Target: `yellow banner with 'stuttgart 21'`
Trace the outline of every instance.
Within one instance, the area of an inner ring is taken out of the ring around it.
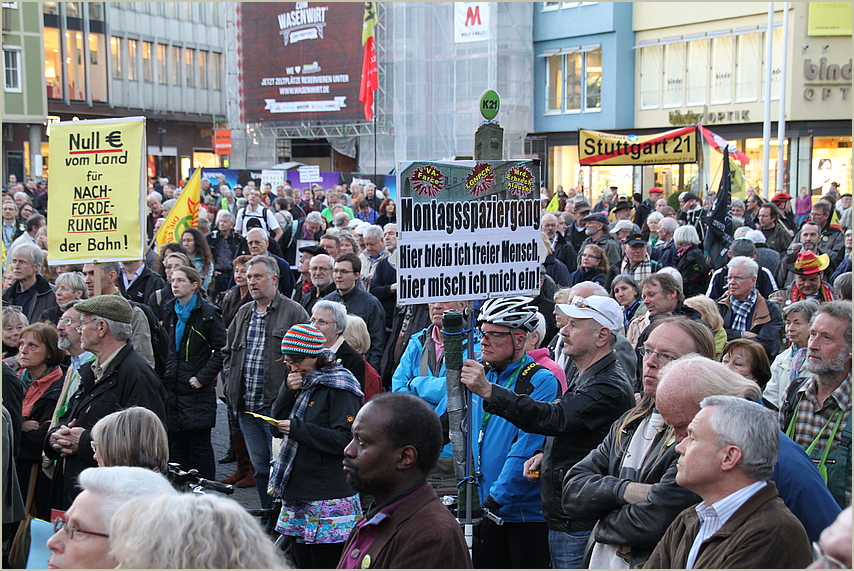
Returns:
[[[697,161],[697,128],[692,126],[649,135],[626,135],[586,130],[579,130],[579,163],[586,166],[625,165],[642,165],[692,163]]]
[[[144,231],[146,178],[145,165],[146,134],[144,116],[127,118],[53,123],[49,126],[50,172],[50,188],[48,196],[48,241],[51,265],[115,261],[143,260],[145,240]]]

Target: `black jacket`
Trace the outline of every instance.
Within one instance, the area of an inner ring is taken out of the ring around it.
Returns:
[[[593,535],[597,542],[631,547],[631,567],[635,568],[648,558],[670,524],[682,510],[701,501],[696,494],[676,484],[677,460],[676,446],[669,429],[658,432],[639,470],[630,470],[622,467],[628,443],[644,418],[636,419],[624,428],[620,447],[616,446],[617,431],[624,420],[622,416],[612,426],[604,441],[570,469],[564,481],[563,492],[563,508],[570,518],[599,520]],[[652,484],[648,500],[634,504],[624,503],[623,496],[626,486],[632,482]],[[588,543],[588,554],[591,547]]]
[[[556,531],[569,532],[593,529],[595,518],[584,520],[570,518],[563,510],[561,503],[564,476],[576,463],[582,459],[606,437],[613,422],[632,406],[634,399],[630,384],[612,352],[581,374],[572,365],[573,377],[568,379],[568,389],[559,399],[549,403],[534,400],[525,395],[519,395],[499,385],[493,385],[491,399],[484,406],[484,410],[501,416],[527,432],[547,435],[540,476],[542,511],[549,528]]]
[[[31,301],[26,316],[29,323],[35,323],[37,320],[46,309],[57,306],[56,299],[54,293],[54,287],[44,278],[37,273],[35,286],[36,288],[34,297]],[[15,282],[2,292],[3,305],[15,305],[15,297],[18,291],[19,283]]]
[[[228,248],[229,259],[232,260],[237,257],[242,238],[238,233],[232,232],[228,238],[224,237],[219,230],[215,230],[206,235],[206,238],[214,259],[215,270],[220,271],[231,271],[231,267],[226,268],[216,267],[218,256],[218,250],[223,247]]]
[[[351,431],[352,423],[361,405],[361,399],[352,392],[317,384],[303,419],[292,419],[289,435],[298,445],[290,477],[285,490],[284,501],[308,501],[351,497],[355,492],[347,485],[342,468],[343,451],[352,439]],[[293,408],[298,392],[288,388],[286,383],[282,383],[280,391],[271,409],[271,415],[277,419],[287,419]]]
[[[164,325],[169,335],[166,371],[163,377],[163,383],[166,393],[166,431],[174,431],[211,428],[216,424],[216,378],[222,368],[223,356],[221,350],[226,340],[226,329],[217,307],[199,298],[199,303],[192,311],[185,327],[179,351],[175,350],[175,327],[177,320],[173,303],[168,304]],[[188,382],[194,376],[203,386],[198,389],[193,388]]]
[[[577,253],[573,244],[567,240],[563,234],[558,233],[556,239],[554,246],[554,255],[556,259],[562,262],[566,267],[568,272],[573,272],[576,268],[576,263]]]
[[[115,356],[97,384],[89,362],[80,368],[80,383],[77,391],[69,398],[67,411],[59,420],[59,425],[66,425],[74,419],[77,426],[85,429],[79,440],[77,452],[59,462],[53,479],[54,487],[52,508],[67,509],[80,490],[76,487],[78,475],[83,469],[96,466],[91,445],[91,429],[97,421],[111,413],[134,406],[139,406],[149,409],[165,422],[165,391],[155,372],[133,348],[129,341]],[[49,431],[45,442],[44,451],[50,459],[60,459],[59,453],[49,445],[49,437],[59,426]]]
[[[351,372],[358,382],[363,392],[365,387],[365,367],[366,363],[365,358],[354,349],[344,340],[336,352],[336,360],[345,368]]]
[[[149,268],[143,266],[143,270],[139,277],[126,289],[124,284],[124,280],[122,276],[117,276],[116,285],[121,293],[126,299],[139,303],[146,303],[153,292],[165,287],[167,285],[165,280],[160,276],[151,272]]]
[[[357,315],[365,321],[371,340],[371,346],[367,354],[367,360],[375,369],[379,370],[381,358],[385,349],[386,336],[385,323],[385,312],[379,300],[368,292],[355,286],[352,290],[342,296],[336,291],[331,293],[322,299],[339,302],[345,305],[349,314]]]

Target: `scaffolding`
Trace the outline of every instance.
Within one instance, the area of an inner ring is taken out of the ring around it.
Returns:
[[[489,3],[484,10],[488,12],[488,39],[475,42],[456,43],[454,33],[455,3],[377,3],[378,24],[375,28],[379,87],[375,95],[375,117],[374,121],[322,122],[303,121],[284,123],[247,124],[240,119],[240,89],[238,55],[239,10],[235,2],[232,13],[238,15],[227,27],[229,42],[234,38],[233,62],[227,76],[229,122],[235,154],[243,153],[243,160],[233,157],[232,162],[246,168],[258,168],[275,162],[276,139],[358,137],[359,172],[386,173],[394,169],[397,161],[417,159],[441,159],[473,155],[473,135],[482,120],[478,111],[479,97],[485,89],[495,89],[501,95],[501,110],[497,119],[505,130],[505,154],[508,159],[525,157],[525,135],[533,129],[533,8],[531,3]]]

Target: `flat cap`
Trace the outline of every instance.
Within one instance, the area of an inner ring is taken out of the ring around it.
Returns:
[[[74,307],[78,312],[92,315],[122,323],[132,323],[133,309],[129,302],[120,295],[114,294],[107,294],[94,297],[77,303]]]

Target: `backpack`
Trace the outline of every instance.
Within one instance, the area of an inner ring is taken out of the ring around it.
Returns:
[[[138,307],[145,313],[149,326],[151,334],[151,342],[155,360],[155,373],[162,379],[166,371],[166,366],[168,342],[168,334],[156,318],[150,307],[146,304],[128,300],[132,306]],[[157,293],[162,291],[158,289]]]
[[[243,215],[242,219],[243,225],[243,229],[245,232],[246,223],[249,218],[258,218],[262,224],[262,228],[270,235],[270,230],[267,222],[266,217],[268,209],[262,206],[262,208],[260,216],[256,216],[255,214],[251,214],[251,215],[247,213],[247,209],[245,206],[242,210]]]

